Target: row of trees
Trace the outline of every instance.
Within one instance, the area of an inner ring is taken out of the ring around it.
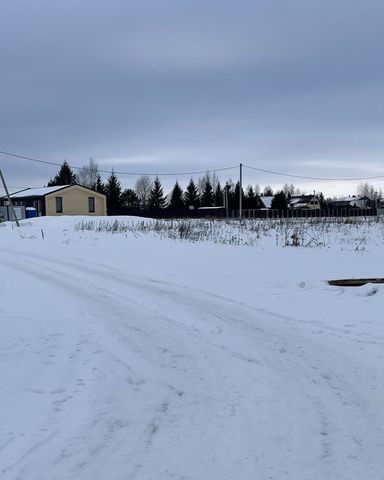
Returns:
[[[133,188],[123,190],[116,174],[112,171],[105,183],[101,179],[97,163],[92,158],[76,175],[65,160],[57,175],[48,182],[48,186],[79,184],[106,195],[108,208],[112,209],[125,208],[137,209],[156,208],[168,208],[178,210],[187,208],[208,207],[221,207],[226,205],[230,210],[239,210],[240,182],[234,183],[229,179],[223,187],[215,174],[207,173],[196,182],[191,178],[184,192],[177,180],[170,193],[166,195],[158,176],[153,180],[150,176],[144,175],[138,178]],[[261,193],[258,184],[254,187],[250,185],[242,193],[242,204],[244,209],[256,209],[261,207],[260,196],[273,196],[271,207],[280,210],[286,209],[290,197],[302,193],[292,184],[285,184],[281,190],[275,193],[268,184]],[[361,183],[357,192],[359,196],[368,198],[374,202],[382,196],[382,192],[376,190],[367,183]],[[322,208],[332,207],[333,199],[325,199],[321,193],[319,199]]]
[[[76,183],[90,188],[107,196],[108,208],[115,209],[123,207],[134,209],[159,208],[181,209],[203,207],[223,207],[226,201],[229,209],[239,209],[239,194],[240,190],[239,181],[235,184],[229,180],[223,188],[215,174],[211,175],[208,173],[199,179],[197,183],[191,178],[184,192],[177,180],[172,190],[167,196],[158,176],[153,181],[150,176],[144,175],[138,178],[133,189],[130,188],[123,190],[116,174],[112,171],[106,182],[103,183],[96,163],[91,159],[88,165],[84,166],[76,175],[65,160],[57,175],[48,182],[48,186],[69,185]],[[259,189],[248,186],[245,194],[243,191],[243,208],[258,208],[260,203]],[[266,187],[265,191],[268,195],[271,191],[270,187]]]
[[[91,158],[88,164],[83,166],[78,172],[79,173],[75,174],[69,165],[67,161],[64,161],[60,168],[58,173],[54,177],[50,179],[47,185],[48,187],[52,186],[69,185],[78,184],[97,191],[97,184],[102,185],[101,177],[99,173],[99,169],[97,163]]]

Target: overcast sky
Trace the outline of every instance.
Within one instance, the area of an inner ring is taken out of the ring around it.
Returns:
[[[244,164],[264,169],[304,176],[345,178],[384,175],[384,54],[384,2],[379,0],[84,0],[2,0],[0,7],[0,149],[59,163],[66,159],[73,166],[83,166],[91,157],[105,170],[155,173],[196,171]],[[42,186],[57,173],[57,168],[0,155],[0,165],[11,187]],[[357,182],[333,182],[307,181],[244,169],[244,183],[278,186],[288,181],[306,190],[322,190],[325,194],[354,193]],[[239,176],[237,169],[219,174],[222,181]],[[133,186],[135,177],[119,176],[123,187]],[[176,177],[163,177],[164,185],[173,183]],[[179,175],[178,179],[184,186],[190,178]],[[379,188],[384,184],[382,179],[370,182]]]

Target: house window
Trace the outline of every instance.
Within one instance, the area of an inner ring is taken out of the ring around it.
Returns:
[[[62,197],[55,197],[56,203],[56,213],[63,213],[63,206]]]
[[[95,211],[95,197],[88,197],[88,207],[89,213],[94,213]]]

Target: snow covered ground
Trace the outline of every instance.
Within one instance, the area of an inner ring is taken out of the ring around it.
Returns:
[[[8,223],[0,225],[1,266],[0,301],[0,472],[2,480],[133,479],[151,480],[174,479],[182,480],[384,479],[384,319],[384,285],[345,288],[328,286],[326,279],[383,276],[383,223],[328,226],[319,236],[307,226],[304,247],[283,246],[289,229],[283,226],[261,233],[261,226],[252,233],[215,223],[228,241],[216,243],[213,235],[206,241],[193,242],[168,239],[168,234],[134,227],[120,233],[75,229],[83,219],[70,217],[24,220],[19,230]]]

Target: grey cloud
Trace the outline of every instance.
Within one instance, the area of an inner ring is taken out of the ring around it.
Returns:
[[[380,136],[384,121],[383,63],[382,58],[384,4],[380,1],[257,0],[231,1],[205,0],[75,1],[57,2],[38,0],[5,1],[0,6],[0,60],[2,67],[0,78],[0,147],[61,162],[65,157],[79,166],[92,156],[109,168],[115,164],[165,170],[172,168],[201,169],[255,159],[260,167],[296,172],[303,170],[306,159],[332,160],[327,170],[339,170],[336,163],[350,157],[354,170],[364,173],[364,160],[378,167],[384,140]],[[305,169],[315,175],[325,169],[309,163]],[[32,179],[38,166],[27,167]],[[6,164],[14,174],[14,162]]]

